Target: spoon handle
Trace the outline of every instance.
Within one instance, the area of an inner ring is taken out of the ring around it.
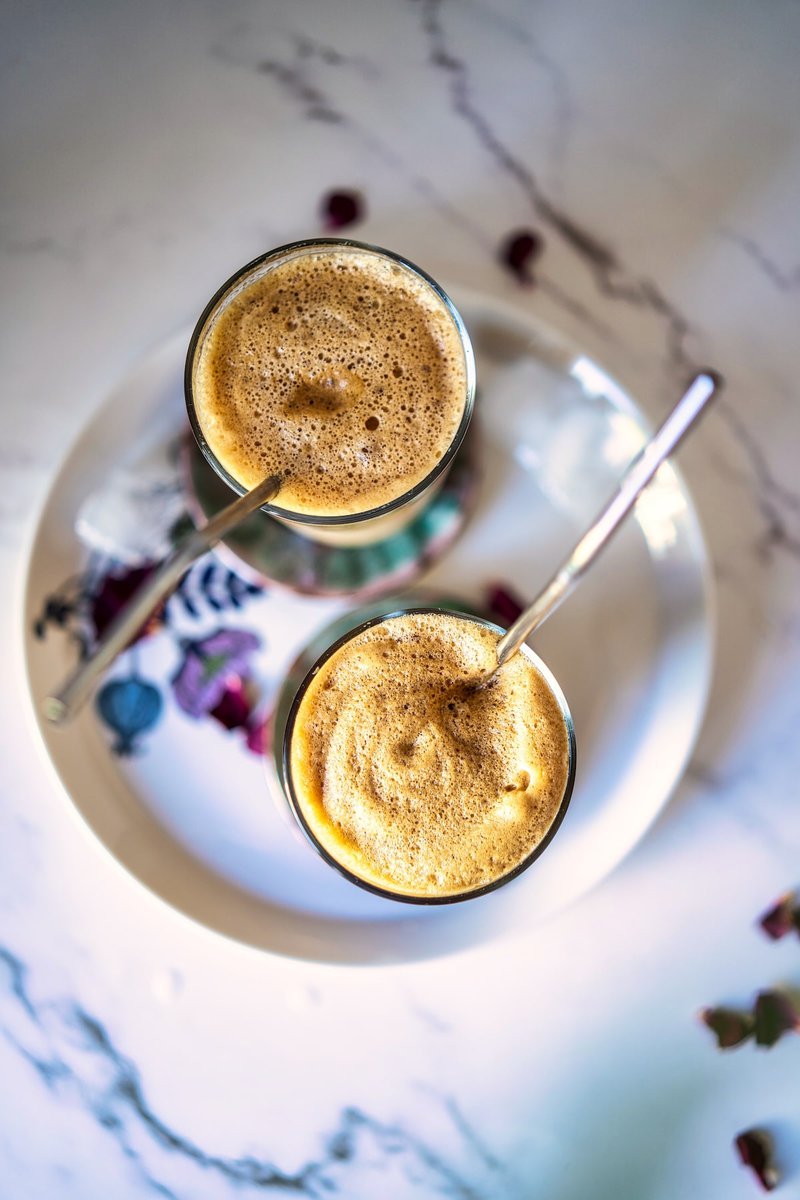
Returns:
[[[614,494],[550,581],[499,641],[497,649],[498,667],[502,666],[520,647],[523,643],[559,606],[607,544],[661,464],[676,448],[710,400],[724,386],[721,377],[713,371],[705,370],[695,375],[684,394],[658,430],[642,448],[627,468]]]
[[[177,585],[188,567],[245,518],[273,498],[281,486],[281,478],[272,475],[227,506],[178,545],[136,592],[127,606],[114,618],[87,658],[80,662],[59,689],[46,697],[42,707],[43,715],[53,724],[62,725],[75,716],[87,699],[97,678],[126,647],[159,605]]]

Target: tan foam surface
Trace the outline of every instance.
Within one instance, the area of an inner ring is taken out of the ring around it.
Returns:
[[[426,282],[394,261],[364,251],[335,249],[292,258],[245,287],[218,316],[202,341],[194,375],[195,405],[199,422],[214,454],[234,478],[249,488],[271,473],[286,478],[279,497],[280,506],[302,514],[341,515],[364,512],[399,497],[429,474],[450,446],[462,418],[466,395],[465,361],[458,329],[444,304]]]
[[[513,657],[498,674],[494,683],[481,691],[465,686],[486,675],[496,663],[496,633],[452,614],[407,614],[371,627],[342,647],[320,670],[308,688],[297,717],[291,749],[292,780],[306,820],[320,843],[346,868],[367,881],[411,895],[444,896],[474,889],[504,876],[526,858],[549,830],[563,799],[569,768],[569,736],[557,701],[544,677],[521,653]]]

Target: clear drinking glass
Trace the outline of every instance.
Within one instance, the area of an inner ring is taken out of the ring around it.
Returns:
[[[349,614],[316,636],[288,676],[278,701],[273,742],[274,764],[286,803],[295,821],[311,845],[326,862],[352,883],[384,898],[413,904],[436,905],[454,903],[486,894],[510,882],[536,861],[552,841],[565,815],[573,791],[576,762],[576,744],[573,720],[565,697],[554,675],[538,656],[526,645],[518,651],[530,661],[544,679],[556,701],[564,724],[568,749],[568,762],[563,793],[556,813],[544,836],[532,847],[530,853],[512,869],[483,885],[454,894],[424,896],[384,887],[360,877],[336,859],[335,855],[318,840],[304,814],[303,802],[292,774],[292,739],[302,720],[303,699],[313,678],[326,662],[352,639],[373,626],[413,613],[447,613],[481,626],[501,636],[506,631],[492,622],[457,609],[446,600],[435,607],[408,607],[373,615],[378,605]],[[371,722],[380,721],[380,713],[364,713],[364,719]],[[315,655],[316,659],[298,684],[298,676]],[[409,688],[413,688],[413,677],[409,682]]]
[[[426,272],[393,252],[367,244],[345,239],[326,238],[298,241],[277,248],[251,261],[234,274],[211,299],[198,321],[189,343],[184,378],[184,390],[190,425],[205,459],[234,492],[241,495],[247,490],[221,463],[209,445],[200,421],[196,396],[198,360],[204,343],[219,316],[243,290],[277,267],[296,257],[328,251],[373,256],[390,261],[425,284],[453,323],[463,352],[466,384],[461,419],[451,443],[432,469],[404,493],[379,506],[357,513],[318,515],[294,512],[279,503],[280,499],[263,507],[264,511],[315,541],[338,545],[364,545],[387,538],[409,523],[430,500],[443,482],[447,471],[465,436],[473,412],[476,380],[474,352],[463,320],[447,294]]]

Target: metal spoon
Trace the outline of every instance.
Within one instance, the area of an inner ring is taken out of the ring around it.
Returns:
[[[481,686],[486,686],[503,664],[517,652],[525,640],[552,614],[570,593],[610,540],[660,466],[675,449],[714,395],[721,390],[724,381],[716,372],[705,370],[695,375],[684,394],[658,430],[639,452],[627,468],[614,494],[549,582],[499,641],[497,647],[497,665]]]
[[[136,592],[131,601],[112,621],[88,657],[80,662],[59,688],[45,698],[42,707],[43,716],[54,725],[63,725],[73,718],[86,701],[98,677],[125,648],[158,606],[177,585],[188,567],[245,518],[274,498],[283,482],[279,476],[270,476],[219,512],[204,525],[190,534],[167,558]]]

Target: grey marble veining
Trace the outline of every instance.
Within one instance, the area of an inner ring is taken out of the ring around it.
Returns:
[[[112,1040],[106,1027],[78,1004],[67,1000],[34,1001],[27,966],[6,948],[0,949],[4,977],[1,1031],[6,1042],[37,1076],[54,1102],[77,1109],[100,1127],[145,1193],[171,1199],[194,1187],[198,1180],[214,1179],[221,1189],[213,1194],[285,1194],[314,1197],[336,1194],[369,1196],[371,1187],[379,1187],[384,1195],[400,1195],[405,1184],[411,1184],[422,1193],[476,1200],[490,1191],[499,1195],[492,1177],[502,1178],[503,1166],[472,1128],[455,1099],[432,1094],[462,1142],[466,1159],[473,1159],[474,1183],[442,1157],[426,1140],[399,1125],[386,1124],[353,1107],[343,1108],[336,1127],[326,1133],[318,1156],[291,1171],[281,1169],[271,1157],[248,1154],[228,1158],[203,1149],[181,1131],[169,1125],[150,1104],[139,1071]]]
[[[796,1038],[768,1052],[715,1053],[694,1016],[704,1003],[746,1003],[760,986],[800,980],[797,940],[768,944],[753,923],[778,892],[800,885],[797,793],[800,656],[800,490],[798,483],[797,329],[800,318],[798,4],[712,5],[530,5],[514,0],[414,0],[156,5],[6,6],[0,50],[0,272],[5,302],[0,341],[4,370],[0,562],[7,580],[2,615],[12,672],[0,698],[3,840],[0,852],[0,1194],[7,1197],[215,1197],[254,1195],[510,1198],[532,1196],[738,1199],[754,1195],[755,1181],[735,1163],[729,1141],[745,1123],[774,1129],[787,1200],[800,1195],[800,1128]],[[113,387],[164,336],[194,321],[206,298],[235,267],[271,245],[321,231],[320,198],[333,186],[358,190],[367,209],[353,235],[392,246],[441,277],[535,315],[583,346],[631,389],[652,421],[663,415],[688,371],[708,363],[727,376],[727,392],[680,455],[705,533],[717,600],[717,657],[708,713],[692,762],[671,804],[633,855],[601,887],[547,924],[436,960],[390,967],[325,966],[248,951],[184,920],[124,875],[80,828],[41,748],[28,706],[20,649],[20,592],[35,515],[69,446]],[[523,288],[498,259],[503,238],[525,227],[544,240],[531,287]]]

